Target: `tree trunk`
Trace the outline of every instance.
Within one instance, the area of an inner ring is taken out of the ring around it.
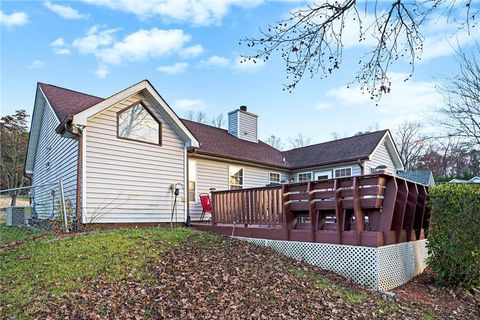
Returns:
[[[15,193],[12,193],[11,198],[11,206],[16,206],[17,194],[17,192],[13,192]]]

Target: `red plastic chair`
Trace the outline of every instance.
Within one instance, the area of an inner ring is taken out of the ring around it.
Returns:
[[[202,213],[200,219],[200,221],[203,221],[204,218],[206,213],[212,213],[212,209],[210,195],[208,194],[200,194],[199,198],[200,198],[201,203],[202,207]]]

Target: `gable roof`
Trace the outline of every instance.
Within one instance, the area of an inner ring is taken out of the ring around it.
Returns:
[[[389,131],[383,130],[294,149],[283,152],[259,140],[258,143],[251,142],[231,136],[227,130],[179,118],[147,80],[144,80],[106,99],[45,83],[37,83],[41,90],[61,122],[66,116],[74,116],[74,122],[85,125],[86,117],[96,113],[136,90],[146,90],[148,94],[165,107],[171,118],[178,122],[179,129],[189,131],[189,136],[195,140],[193,146],[197,147],[196,152],[201,154],[266,165],[289,169],[296,169],[345,162],[349,162],[367,159]]]
[[[287,162],[294,167],[299,168],[324,165],[342,162],[366,159],[370,156],[377,146],[382,140],[388,130],[382,130],[374,132],[350,137],[326,142],[290,150],[283,152]]]
[[[212,156],[221,157],[237,160],[254,162],[261,164],[270,165],[287,168],[289,167],[284,161],[284,157],[282,152],[267,144],[259,140],[258,143],[252,142],[237,138],[227,132],[227,130],[207,125],[184,119],[182,119],[183,122],[201,144],[197,150],[198,153]]]
[[[40,87],[60,121],[67,117],[67,116],[76,114],[104,100],[103,98],[60,87],[53,85],[38,82],[38,86]]]
[[[408,171],[398,172],[398,175],[403,178],[417,182],[418,182],[425,185],[434,185],[435,183],[433,176],[432,171],[428,170],[417,170],[415,171]]]

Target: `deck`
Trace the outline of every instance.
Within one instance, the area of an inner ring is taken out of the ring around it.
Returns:
[[[198,229],[217,232],[222,234],[253,238],[352,245],[359,246],[378,247],[393,244],[424,239],[424,226],[427,214],[426,202],[428,190],[427,186],[382,172],[374,174],[342,178],[286,184],[276,186],[223,191],[215,191],[211,193],[212,207],[212,219],[207,222],[193,222],[192,225]]]

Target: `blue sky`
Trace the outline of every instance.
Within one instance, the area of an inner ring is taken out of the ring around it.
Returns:
[[[78,1],[2,1],[0,14],[1,50],[1,115],[8,114],[19,108],[32,112],[36,81],[53,84],[103,97],[107,97],[143,79],[149,79],[156,88],[179,115],[183,116],[188,110],[203,111],[210,117],[221,112],[225,113],[246,104],[250,111],[259,114],[259,134],[262,139],[272,134],[281,137],[284,142],[299,133],[312,137],[312,142],[331,140],[333,131],[345,136],[368,129],[395,129],[398,124],[406,120],[430,122],[433,108],[441,104],[441,99],[434,89],[439,77],[452,75],[457,70],[451,44],[457,43],[468,52],[473,45],[479,30],[456,30],[456,26],[441,15],[427,23],[424,32],[426,42],[422,62],[418,63],[413,78],[406,83],[403,76],[411,70],[403,64],[393,65],[390,75],[393,83],[392,93],[383,97],[378,106],[356,86],[347,89],[346,85],[354,78],[359,56],[369,49],[356,43],[356,31],[348,27],[343,67],[326,79],[305,77],[292,93],[282,91],[286,73],[281,59],[273,59],[265,64],[238,64],[240,55],[252,53],[245,45],[239,45],[239,39],[250,36],[259,36],[258,29],[283,17],[292,9],[304,5],[302,1],[288,1],[278,2],[257,0],[195,1],[164,0],[154,4],[150,1],[102,0]],[[429,131],[437,130],[433,124],[426,124]]]

